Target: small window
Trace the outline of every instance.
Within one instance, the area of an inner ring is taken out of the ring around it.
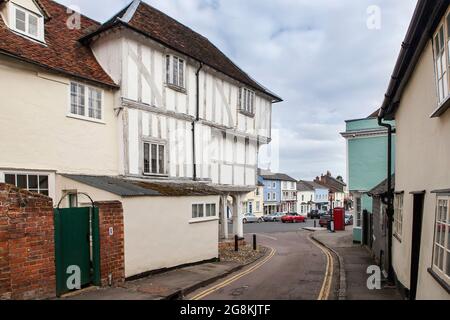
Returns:
[[[70,85],[70,114],[97,120],[102,120],[102,91],[94,88],[90,87],[77,83],[72,82]]]
[[[255,93],[252,91],[246,88],[242,88],[239,92],[239,104],[240,110],[248,114],[253,115],[254,115],[254,107]]]
[[[43,26],[43,17],[35,14],[25,9],[13,5],[13,12],[14,16],[13,19],[14,23],[13,25],[13,29],[25,35],[41,41],[43,41],[43,31],[41,31],[41,26]]]
[[[402,239],[402,233],[403,213],[403,207],[404,195],[402,194],[398,194],[395,196],[394,207],[394,212],[393,231],[394,235],[398,237],[400,239]]]
[[[151,174],[162,175],[166,174],[165,163],[166,156],[165,152],[166,152],[165,144],[145,142],[144,145],[144,174]]]
[[[217,215],[216,208],[216,204],[193,204],[192,207],[192,218],[195,219],[212,217],[216,217]]]
[[[271,198],[271,194],[270,191],[267,195],[267,198],[270,202]]]
[[[206,217],[215,217],[216,215],[216,204],[206,204],[205,207]]]
[[[356,203],[355,220],[355,226],[357,227],[361,227],[362,225],[362,204],[361,199],[362,198],[358,197],[356,199]]]
[[[182,88],[186,87],[185,86],[185,61],[177,56],[167,55],[166,58],[166,83],[172,85]]]
[[[435,226],[435,236],[433,250],[433,270],[448,284],[450,284],[450,204],[450,197],[438,197],[437,202]]]
[[[203,207],[205,206],[202,204],[193,204],[192,207],[192,218],[203,218],[204,216]]]
[[[10,184],[22,189],[25,189],[31,192],[42,194],[48,196],[49,194],[49,176],[47,175],[28,174],[14,173],[5,173],[5,183]]]

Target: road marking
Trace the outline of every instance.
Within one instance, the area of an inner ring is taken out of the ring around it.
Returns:
[[[271,251],[268,256],[258,263],[250,268],[224,281],[198,294],[192,298],[190,299],[193,300],[200,300],[213,293],[229,285],[243,277],[255,271],[265,264],[275,256],[276,250],[272,248],[269,248]]]
[[[276,241],[279,240],[277,238],[262,234],[256,234],[256,235],[266,238]]]
[[[325,275],[321,290],[317,299],[318,300],[328,300],[332,285],[333,274],[334,270],[334,265],[333,258],[329,250],[325,247],[315,241],[311,238],[312,234],[307,238],[315,245],[315,246],[321,249],[321,250],[325,255],[327,259],[327,263]]]

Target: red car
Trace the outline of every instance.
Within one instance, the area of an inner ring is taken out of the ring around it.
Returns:
[[[299,214],[293,213],[289,213],[282,217],[281,220],[284,223],[303,223],[307,221],[306,217],[298,215]]]

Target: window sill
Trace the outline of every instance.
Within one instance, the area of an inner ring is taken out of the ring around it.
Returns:
[[[441,103],[438,107],[430,116],[430,118],[434,118],[439,117],[445,113],[450,107],[450,94],[446,99],[446,100]]]
[[[105,124],[107,123],[102,120],[91,118],[83,116],[72,114],[67,114],[67,117],[70,118],[80,120],[91,122],[99,124],[107,125]]]
[[[216,216],[214,217],[198,218],[196,218],[189,220],[189,224],[205,223],[206,222],[218,221],[220,219]]]
[[[244,110],[239,110],[240,113],[248,117],[254,118],[255,116],[255,114],[250,112],[248,112]]]
[[[143,176],[148,177],[163,178],[167,178],[170,177],[166,174],[163,174],[149,173],[143,173]]]
[[[187,90],[183,87],[178,86],[173,84],[167,83],[166,82],[166,87],[167,87],[175,91],[185,94],[187,94]]]
[[[428,268],[428,272],[438,283],[446,292],[450,294],[450,285],[435,272],[432,268]]]

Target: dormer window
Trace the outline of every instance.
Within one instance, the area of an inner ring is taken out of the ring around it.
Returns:
[[[44,42],[44,18],[40,15],[34,13],[28,10],[13,4],[12,5],[12,18],[11,25],[13,30],[27,36],[40,41]]]

